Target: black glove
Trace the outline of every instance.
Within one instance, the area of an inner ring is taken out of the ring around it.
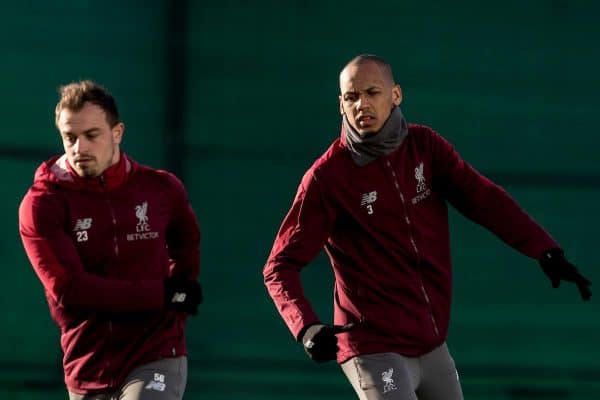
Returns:
[[[198,306],[203,300],[201,285],[197,281],[179,278],[172,277],[165,279],[164,284],[165,307],[169,310],[184,312],[195,315],[198,313]]]
[[[305,351],[312,360],[319,363],[334,360],[338,349],[336,334],[349,331],[354,328],[354,324],[350,323],[342,326],[338,325],[327,325],[318,323],[308,327],[303,335],[301,340],[303,344]]]
[[[553,287],[558,289],[561,280],[572,282],[576,284],[579,290],[581,296],[584,301],[588,301],[592,294],[590,289],[591,281],[590,281],[581,275],[575,266],[565,259],[563,250],[558,248],[554,248],[544,252],[539,260],[540,265],[546,275],[549,277]]]

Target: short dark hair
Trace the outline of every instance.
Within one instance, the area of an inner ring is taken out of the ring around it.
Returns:
[[[58,123],[58,119],[60,114],[63,109],[67,109],[73,111],[80,111],[84,106],[86,102],[94,104],[103,109],[106,114],[106,119],[110,127],[113,127],[120,122],[119,112],[114,97],[102,86],[90,80],[81,80],[83,81],[74,82],[64,85],[59,88],[60,98],[55,109],[55,123]]]
[[[372,62],[376,64],[383,69],[385,73],[390,79],[393,85],[395,81],[392,69],[391,64],[381,57],[373,54],[360,54],[352,59],[345,65],[343,69],[351,65],[359,65],[367,63]]]

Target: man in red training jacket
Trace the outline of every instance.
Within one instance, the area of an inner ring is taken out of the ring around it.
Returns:
[[[51,315],[60,328],[65,380],[70,400],[169,400],[182,399],[187,379],[187,357],[185,330],[187,314],[195,314],[203,296],[197,279],[199,271],[199,226],[182,183],[171,173],[140,165],[122,152],[120,146],[125,127],[120,118],[115,100],[106,89],[91,81],[80,81],[61,87],[61,97],[56,107],[56,124],[66,152],[41,164],[36,172],[33,184],[26,194],[19,208],[19,229],[26,253],[44,288]]]
[[[559,245],[500,187],[481,175],[461,158],[449,143],[427,126],[407,124],[399,108],[402,98],[401,87],[395,83],[390,64],[378,56],[363,54],[350,61],[341,72],[339,103],[343,121],[341,135],[304,175],[291,208],[283,221],[263,271],[265,284],[279,312],[295,338],[302,343],[308,355],[317,362],[337,359],[360,399],[429,400],[457,400],[463,398],[455,365],[446,345],[451,299],[451,265],[447,202],[465,216],[488,229],[521,253],[538,260],[556,288],[562,280],[575,282],[585,301],[591,297],[590,284],[565,257]],[[323,323],[313,310],[301,287],[300,272],[325,247],[335,274],[334,305],[334,326]]]

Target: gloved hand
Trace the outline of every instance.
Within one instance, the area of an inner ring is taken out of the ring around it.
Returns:
[[[540,265],[546,275],[549,277],[553,287],[558,289],[561,280],[572,282],[576,284],[579,290],[581,296],[584,301],[588,301],[592,295],[590,288],[591,282],[580,274],[576,267],[565,259],[563,250],[558,248],[554,248],[548,250],[543,253],[539,260]]]
[[[164,280],[164,299],[166,309],[175,311],[186,312],[195,315],[198,313],[198,305],[202,302],[203,298],[201,286],[197,281],[174,277],[170,277]]]
[[[342,326],[340,325],[328,325],[317,323],[318,324],[311,325],[302,336],[301,340],[303,344],[305,351],[312,360],[319,363],[334,360],[338,349],[336,334],[349,331],[354,328],[354,324],[350,323]]]

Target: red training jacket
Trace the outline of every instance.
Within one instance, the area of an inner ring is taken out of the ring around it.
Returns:
[[[106,170],[100,178],[86,179],[78,177],[69,166],[64,155],[47,160],[37,169],[33,184],[23,199],[19,209],[20,234],[28,257],[44,288],[51,314],[61,330],[65,382],[69,390],[80,394],[115,390],[135,367],[165,357],[185,355],[185,314],[165,311],[163,281],[168,276],[178,276],[196,279],[199,272],[199,227],[183,186],[175,176],[167,172],[139,165],[122,153],[119,163]]]
[[[334,306],[334,320],[336,324],[356,323],[356,328],[350,332],[338,335],[340,349],[336,359],[340,363],[356,355],[383,352],[395,352],[412,357],[427,353],[445,341],[449,323],[451,299],[451,263],[448,218],[446,201],[471,220],[487,228],[508,244],[525,255],[538,258],[546,249],[559,246],[503,189],[480,174],[462,159],[448,142],[428,127],[410,124],[408,135],[397,150],[362,167],[355,164],[342,139],[337,139],[304,175],[292,206],[282,224],[263,272],[265,283],[277,309],[296,339],[305,326],[320,321],[303,292],[299,272],[325,247],[335,273]]]

